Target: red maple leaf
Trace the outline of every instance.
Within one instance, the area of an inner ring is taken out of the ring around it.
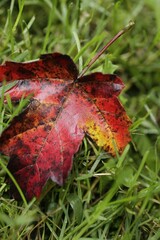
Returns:
[[[89,75],[78,77],[78,71],[75,64],[69,56],[58,53],[50,54],[42,55],[39,60],[33,62],[23,63],[8,62],[0,66],[0,83],[5,79],[8,82],[17,80],[17,84],[8,91],[13,102],[19,101],[22,96],[26,97],[31,94],[30,103],[24,111],[12,121],[11,125],[4,131],[0,139],[0,152],[10,157],[8,167],[24,192],[28,200],[34,196],[39,197],[44,186],[49,178],[60,185],[62,185],[71,169],[73,156],[77,152],[85,134],[89,135],[96,143],[110,154],[115,155],[116,149],[120,154],[130,139],[128,128],[131,122],[124,109],[117,97],[125,85],[118,76],[110,74],[94,73]]]

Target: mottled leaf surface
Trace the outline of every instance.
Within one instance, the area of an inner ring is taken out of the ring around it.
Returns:
[[[67,177],[72,167],[73,156],[77,152],[85,134],[89,135],[96,144],[112,155],[115,155],[116,149],[120,154],[130,139],[128,128],[131,122],[124,109],[117,97],[125,85],[118,76],[110,74],[95,73],[78,78],[78,71],[75,64],[69,56],[58,53],[50,54],[42,55],[40,59],[35,61],[24,63],[7,62],[0,66],[0,83],[4,80],[8,82],[17,80],[17,84],[8,91],[13,102],[17,102],[23,97],[31,96],[29,105],[19,116],[15,117],[10,126],[5,130],[0,138],[0,153],[10,157],[8,167],[16,179],[25,194],[27,199],[31,199],[34,196],[39,197],[44,186],[49,178],[60,185],[62,185]]]

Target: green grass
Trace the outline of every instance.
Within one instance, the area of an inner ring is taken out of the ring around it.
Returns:
[[[159,60],[160,52],[159,42],[160,38],[160,2],[156,0],[141,0],[137,1],[123,0],[119,1],[109,0],[86,1],[26,0],[13,1],[0,0],[0,17],[1,21],[0,30],[0,60],[2,64],[5,60],[24,61],[38,58],[40,54],[57,51],[68,54],[73,58],[81,71],[98,50],[132,19],[136,22],[134,29],[123,36],[96,62],[88,72],[101,71],[105,73],[110,73],[114,72],[122,78],[126,86],[120,98],[133,122],[131,129],[132,141],[126,148],[122,155],[112,158],[92,143],[89,139],[85,138],[74,160],[73,168],[64,186],[60,187],[49,182],[45,190],[49,192],[43,195],[39,202],[34,199],[27,204],[25,200],[18,202],[11,198],[8,193],[9,186],[5,183],[6,169],[8,158],[0,158],[0,239],[4,240],[25,239],[67,240],[71,239],[90,240],[120,239],[127,240],[138,240],[143,239],[156,240],[160,239],[160,146],[160,64]],[[3,105],[3,96],[0,101],[0,133],[4,130],[15,116],[21,112],[26,103],[23,98],[16,108],[7,96],[7,105]]]

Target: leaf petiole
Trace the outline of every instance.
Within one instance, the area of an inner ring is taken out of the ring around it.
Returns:
[[[134,25],[135,23],[132,21],[130,21],[129,24],[120,31],[105,45],[91,60],[88,64],[82,71],[79,75],[78,78],[78,79],[82,77],[91,66],[104,52],[105,50],[106,52],[106,48],[107,50],[109,46],[113,44],[111,43],[113,43],[126,32],[131,29]]]

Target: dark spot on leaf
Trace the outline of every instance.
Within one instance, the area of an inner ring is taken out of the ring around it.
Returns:
[[[110,74],[109,77],[110,80],[113,81],[116,79],[116,75],[112,74]]]
[[[35,73],[31,71],[30,70],[23,67],[19,67],[18,70],[18,71],[20,74],[24,74],[26,76],[26,80],[28,78],[30,78],[35,76]]]
[[[45,126],[44,124],[44,131],[48,132],[53,128],[51,126],[46,124]]]

